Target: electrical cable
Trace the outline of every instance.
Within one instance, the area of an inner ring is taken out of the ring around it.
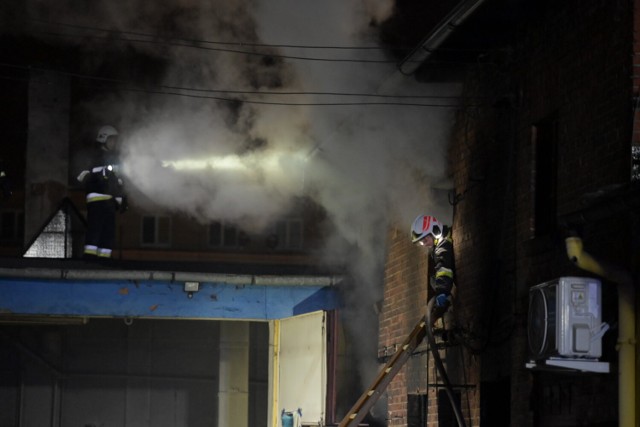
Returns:
[[[433,327],[433,323],[431,318],[432,312],[435,302],[435,297],[432,297],[427,304],[427,310],[426,319],[427,325],[425,329],[428,339],[429,347],[433,356],[435,365],[444,383],[446,392],[452,407],[459,427],[466,427],[464,418],[456,402],[453,392],[452,386],[443,363],[438,351],[432,329]]]
[[[176,92],[162,89],[168,89],[173,88],[170,86],[164,86],[160,85],[158,90],[153,90],[148,88],[130,87],[117,87],[118,90],[151,94],[179,96],[191,98],[204,99],[209,99],[235,103],[240,102],[250,104],[285,106],[397,106],[420,107],[447,108],[454,108],[465,107],[465,105],[449,104],[435,104],[411,102],[371,102],[367,101],[353,102],[283,102],[263,101],[248,99],[227,98],[218,96],[210,96]],[[120,80],[90,76],[75,73],[56,70],[48,70],[34,67],[13,65],[14,64],[0,63],[0,66],[19,68],[27,70],[34,70],[55,72],[64,75],[89,80],[102,81],[117,84],[131,84]],[[243,91],[226,91],[172,87],[177,90],[197,92],[218,93],[239,93]],[[396,98],[395,96],[389,95],[378,95],[370,94],[366,97],[372,97],[379,96],[383,98]],[[105,88],[86,85],[84,86],[102,90],[108,90]],[[257,92],[244,91],[245,92],[260,95],[265,93]],[[454,98],[436,97],[436,99],[458,99]],[[332,95],[329,93],[316,93],[319,95]],[[343,96],[360,96],[355,94],[346,94]],[[4,79],[13,79],[6,77],[0,77]],[[472,107],[475,105],[466,105],[466,107]],[[405,96],[408,98],[414,98],[411,96]],[[403,95],[397,98],[404,98]],[[420,95],[415,98],[422,98]]]
[[[462,98],[458,96],[414,95],[401,95],[379,94],[348,92],[318,92],[310,91],[288,92],[266,91],[233,90],[227,89],[212,89],[192,88],[176,86],[160,85],[156,87],[177,90],[210,93],[244,94],[283,96],[301,96],[305,95],[324,96],[331,96],[364,97],[404,99],[429,99],[458,100]],[[68,72],[62,72],[55,70],[57,73],[79,78],[90,80],[104,81],[119,84],[128,83],[121,80],[91,76]],[[54,70],[0,63],[0,66],[22,68],[26,70],[33,70],[54,72]],[[0,76],[0,78],[19,81],[28,81],[28,79],[9,76]]]
[[[387,64],[398,64],[396,59],[369,59],[337,58],[300,56],[242,50],[219,47],[213,47],[203,46],[203,44],[209,44],[225,46],[237,46],[253,48],[278,48],[356,50],[378,50],[386,53],[386,48],[367,46],[363,47],[341,46],[317,46],[282,44],[268,44],[237,42],[224,42],[179,38],[168,38],[163,36],[127,31],[121,31],[63,23],[49,22],[31,18],[27,20],[45,24],[61,26],[79,29],[106,33],[105,35],[77,34],[38,30],[26,30],[30,33],[53,37],[71,38],[76,39],[80,37],[94,40],[115,41],[191,48],[205,50],[230,53],[296,60],[329,62],[350,63]],[[457,61],[439,61],[449,66],[453,64],[462,65],[472,64],[471,62]],[[413,49],[402,48],[389,48],[409,51]],[[422,61],[412,60],[417,63]],[[458,49],[447,49],[456,51]]]
[[[85,34],[80,37],[95,40],[102,40],[108,42],[117,41],[134,43],[151,44],[178,47],[185,47],[211,51],[248,55],[253,56],[268,57],[295,60],[327,62],[359,63],[378,64],[395,64],[397,60],[389,59],[380,60],[372,59],[329,58],[302,56],[286,55],[271,53],[257,52],[225,48],[199,46],[191,44],[175,42],[159,42],[156,40],[150,40],[130,38],[117,36],[103,36],[87,35]],[[76,34],[69,34],[46,31],[38,31],[32,30],[29,32],[51,37],[71,38],[76,39],[80,36]]]
[[[120,88],[121,90],[133,92],[141,92],[151,94],[180,96],[184,97],[200,99],[209,99],[227,102],[263,105],[284,106],[397,106],[420,107],[447,108],[458,108],[457,105],[426,104],[418,103],[386,102],[297,102],[284,102],[262,101],[243,99],[236,99],[212,96],[196,95],[164,91],[155,91],[146,89],[126,88]]]
[[[199,43],[230,46],[254,47],[269,48],[289,48],[312,49],[360,50],[379,50],[383,51],[387,49],[380,46],[361,46],[311,45],[272,44],[245,42],[237,42],[215,41],[199,39],[193,39],[178,37],[170,37],[159,34],[153,34],[137,32],[116,30],[105,28],[86,26],[81,25],[50,21],[34,18],[27,18],[27,21],[37,22],[42,24],[80,29],[92,31],[98,31],[108,33],[116,33],[160,39],[169,40],[177,40],[190,43]],[[414,47],[392,47],[396,50],[411,51]]]
[[[331,45],[311,45],[289,44],[283,43],[277,44],[259,43],[239,41],[234,42],[226,41],[210,40],[168,36],[161,34],[154,34],[139,32],[98,27],[43,20],[29,17],[24,20],[52,26],[58,26],[77,29],[102,32],[112,34],[116,33],[136,36],[153,38],[157,40],[176,40],[189,43],[208,44],[227,46],[256,47],[261,48],[274,48],[278,49],[285,48],[297,49],[340,50],[372,50],[385,51],[390,50],[410,52],[414,50],[416,46],[353,46]],[[439,47],[438,50],[450,52],[483,52],[487,49],[481,48]]]

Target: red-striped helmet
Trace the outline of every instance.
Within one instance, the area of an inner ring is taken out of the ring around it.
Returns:
[[[435,217],[427,215],[419,215],[414,221],[411,229],[411,233],[412,243],[415,243],[421,240],[430,234],[436,239],[440,238],[443,232],[443,226]]]

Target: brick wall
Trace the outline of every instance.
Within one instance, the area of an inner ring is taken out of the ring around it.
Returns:
[[[483,106],[458,111],[450,151],[450,171],[456,191],[453,222],[458,292],[455,311],[459,325],[466,331],[465,346],[454,347],[445,353],[451,378],[475,386],[463,392],[462,403],[468,426],[516,426],[607,425],[616,421],[616,374],[563,376],[560,386],[557,374],[541,373],[526,369],[528,291],[530,286],[562,276],[591,274],[577,269],[567,259],[561,230],[536,236],[534,216],[535,168],[532,126],[552,115],[557,122],[557,217],[581,209],[590,195],[629,180],[633,96],[632,63],[632,11],[630,3],[602,0],[574,1],[545,2],[519,24],[507,49],[488,52],[478,64],[469,68],[463,91],[464,96],[483,100]],[[426,257],[411,245],[403,229],[391,231],[380,336],[380,346],[401,342],[418,317],[426,296]],[[587,251],[630,268],[629,217],[624,213],[608,218],[605,231],[602,224],[585,224],[581,230]],[[412,361],[388,388],[391,427],[406,425],[406,399],[408,379],[429,368]],[[435,378],[431,371],[416,390],[429,394],[429,426],[436,425],[437,403],[435,391],[426,382]],[[606,282],[603,297],[605,321],[615,322],[615,288]],[[615,332],[604,337],[604,357],[616,370]],[[508,422],[503,421],[499,407],[508,412]],[[482,394],[482,389],[497,390],[502,392]],[[504,392],[511,403],[505,406]]]
[[[389,232],[389,254],[385,268],[385,285],[383,303],[380,316],[379,341],[379,348],[385,347],[391,348],[402,343],[425,313],[427,297],[427,260],[425,254],[410,242],[408,229],[394,228]],[[389,426],[406,426],[407,400],[408,389],[407,368],[413,363],[408,363],[391,382],[387,388]]]
[[[454,230],[461,230],[466,234],[456,234],[461,306],[468,306],[469,320],[484,319],[483,309],[491,312],[482,329],[491,331],[490,345],[483,351],[481,383],[507,375],[511,383],[511,425],[564,425],[565,420],[579,417],[579,408],[586,401],[598,401],[604,408],[598,415],[604,422],[610,414],[606,409],[615,404],[615,390],[610,385],[601,388],[597,399],[577,383],[587,381],[582,376],[567,386],[572,402],[564,401],[555,406],[544,400],[545,387],[558,378],[540,376],[523,368],[527,355],[526,318],[529,286],[564,275],[589,275],[575,269],[567,259],[560,233],[536,237],[532,218],[534,210],[535,168],[531,127],[552,114],[558,122],[557,214],[562,215],[582,207],[585,194],[628,180],[630,87],[629,68],[630,34],[626,6],[602,1],[550,3],[535,17],[523,23],[510,58],[506,61],[481,65],[470,71],[465,94],[496,99],[494,106],[472,112],[460,111],[455,142],[451,151],[452,168],[457,191],[467,193],[456,207]],[[597,242],[600,248],[615,244],[601,240]],[[474,180],[479,173],[483,181]],[[511,363],[498,363],[506,359]]]

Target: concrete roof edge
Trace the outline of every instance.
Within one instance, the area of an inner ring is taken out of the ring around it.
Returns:
[[[343,281],[344,276],[324,275],[290,275],[230,274],[199,272],[148,271],[142,270],[86,270],[39,268],[0,268],[0,278],[40,279],[63,280],[136,280],[182,282],[189,281],[233,284],[240,285],[279,286],[334,286]]]

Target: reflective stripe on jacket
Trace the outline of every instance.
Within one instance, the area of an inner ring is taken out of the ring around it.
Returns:
[[[91,192],[86,194],[86,202],[88,203],[92,202],[103,201],[113,199],[112,195],[93,192]]]

